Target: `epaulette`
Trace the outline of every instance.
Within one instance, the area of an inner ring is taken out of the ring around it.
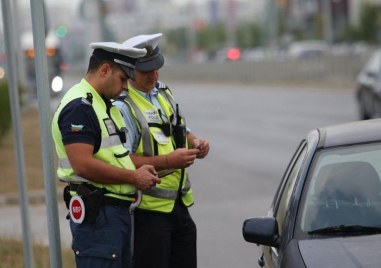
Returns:
[[[81,103],[85,105],[92,106],[93,97],[91,93],[87,93],[87,97],[85,99],[84,96],[81,100]]]
[[[164,89],[169,87],[165,84],[165,83],[161,81],[157,81],[156,86],[157,89]]]

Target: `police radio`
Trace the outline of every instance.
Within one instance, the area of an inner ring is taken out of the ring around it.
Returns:
[[[180,116],[178,104],[176,104],[176,124],[177,125],[173,126],[173,134],[176,146],[176,148],[184,148],[186,144],[186,126],[180,121],[182,121],[182,117]]]

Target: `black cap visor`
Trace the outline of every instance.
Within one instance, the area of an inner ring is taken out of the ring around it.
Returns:
[[[159,53],[156,54],[149,57],[139,58],[135,65],[135,69],[138,71],[143,72],[147,72],[160,69],[164,64],[164,57]]]
[[[95,58],[111,61],[116,63],[128,77],[134,79],[134,74],[133,70],[134,70],[137,59],[129,57],[119,54],[107,51],[103,49],[95,49],[93,52],[93,56],[97,57]]]
[[[137,60],[138,59],[132,58],[127,56],[112,52],[104,50],[105,49],[94,49],[93,53],[92,55],[99,59],[107,60],[115,62],[119,64],[125,65],[133,68]]]
[[[126,66],[119,64],[119,66],[126,75],[133,80],[135,80],[134,69],[135,68],[130,68]]]

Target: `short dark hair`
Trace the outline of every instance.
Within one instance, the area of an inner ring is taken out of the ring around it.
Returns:
[[[89,63],[87,72],[90,73],[95,71],[99,69],[100,66],[106,63],[110,65],[113,68],[111,69],[115,69],[120,66],[114,62],[106,59],[100,59],[92,55],[89,60]]]

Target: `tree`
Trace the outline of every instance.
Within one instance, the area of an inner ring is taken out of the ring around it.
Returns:
[[[358,26],[350,26],[346,29],[342,35],[342,39],[348,41],[365,41],[371,43],[375,43],[380,41],[380,37],[379,37],[381,25],[381,11],[379,5],[370,3],[366,3],[361,6],[360,11],[360,17]]]
[[[262,35],[263,37],[260,26],[254,23],[246,23],[248,24],[243,24],[238,28],[237,33],[237,46],[241,48],[247,48],[259,46],[262,44],[263,40]]]
[[[363,4],[360,12],[360,16],[359,35],[360,39],[366,41],[373,43],[374,43],[379,40],[377,40],[377,36],[380,29],[380,9],[378,5],[374,4]]]
[[[196,43],[198,47],[199,48],[204,50],[209,53],[214,53],[226,43],[227,37],[226,28],[224,24],[223,23],[219,23],[214,26],[206,26],[196,32]]]

